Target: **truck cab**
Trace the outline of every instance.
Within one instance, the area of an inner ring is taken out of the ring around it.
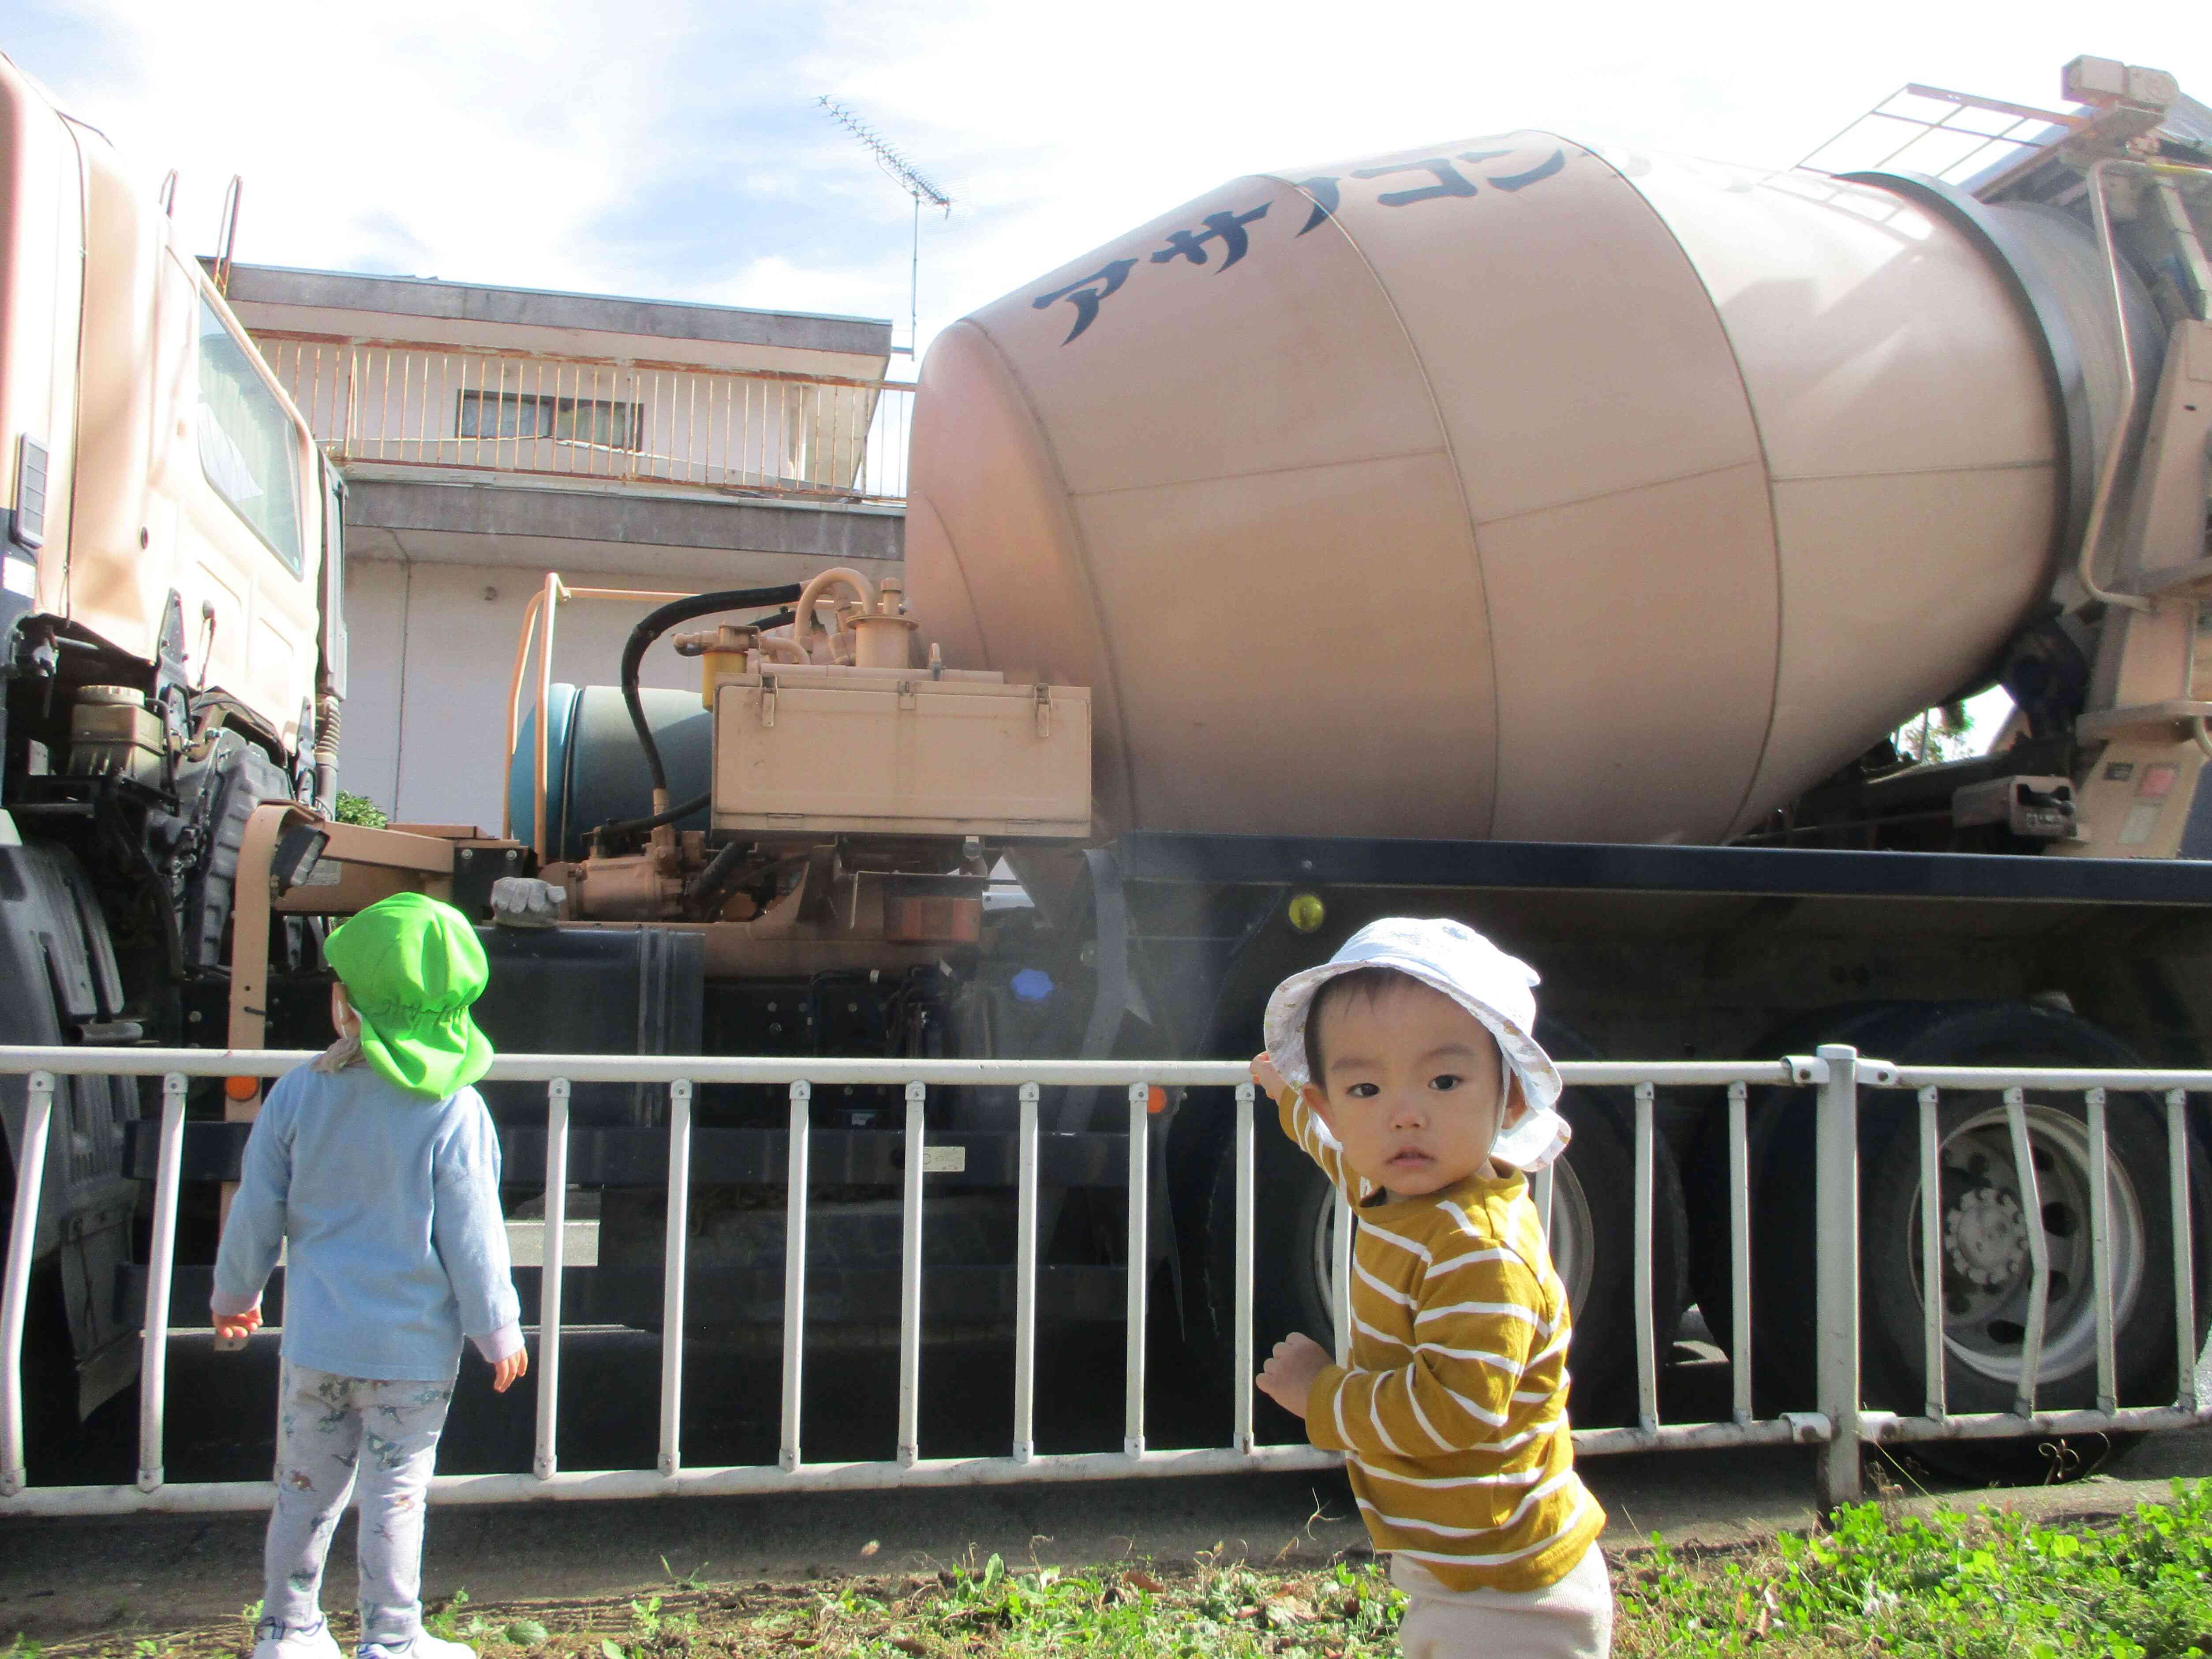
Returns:
[[[163,207],[137,185],[101,133],[63,112],[18,66],[0,60],[0,1042],[42,1045],[191,1041],[186,987],[223,972],[243,827],[264,801],[330,798],[344,670],[337,477]],[[136,1093],[124,1080],[68,1080],[46,1170],[33,1289],[32,1352],[75,1381],[75,1405],[87,1411],[133,1376],[136,1349],[113,1314],[114,1269],[128,1259],[137,1184],[124,1175],[125,1122],[138,1115]],[[23,1078],[0,1080],[9,1180],[25,1115]]]

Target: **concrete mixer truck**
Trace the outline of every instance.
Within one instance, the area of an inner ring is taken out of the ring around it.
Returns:
[[[207,861],[163,860],[112,839],[103,685],[162,707],[166,656],[74,618],[58,532],[38,540],[22,463],[13,472],[7,803],[20,845],[1,851],[9,928],[96,960],[125,919],[234,896],[216,956],[128,981],[97,1013],[152,1040],[319,1045],[319,920],[414,884],[476,913],[495,969],[479,1018],[503,1050],[776,1055],[1100,1057],[1249,1055],[1267,989],[1378,914],[1462,915],[1542,967],[1547,1042],[1564,1058],[1771,1055],[1843,1041],[1904,1060],[2203,1064],[2212,1055],[2212,790],[2203,790],[2212,684],[2197,671],[2212,430],[2212,117],[2160,72],[2086,58],[2066,68],[2067,110],[2014,112],[2002,157],[1960,182],[1914,171],[1738,170],[1514,131],[1237,179],[1032,281],[945,331],[921,374],[902,584],[831,570],[802,586],[705,592],[644,616],[607,685],[522,684],[506,747],[512,836],[356,831],[324,816],[290,705],[185,686],[185,736],[152,742],[145,787],[173,815],[191,732],[233,731],[276,781]],[[2087,1152],[2079,1097],[2029,1100],[2040,1207],[2024,1212],[1996,1103],[1957,1094],[1941,1126],[1948,1389],[1957,1410],[2007,1407],[2021,1382],[2030,1227],[2051,1266],[2039,1398],[2086,1405],[2094,1391]],[[772,1340],[781,1317],[783,1091],[726,1085],[696,1091],[687,1324],[722,1340]],[[810,1338],[866,1343],[898,1328],[900,1136],[878,1091],[817,1089]],[[1556,1249],[1574,1302],[1577,1420],[1620,1420],[1633,1396],[1630,1103],[1580,1088],[1553,1202]],[[992,1332],[1010,1316],[1014,1220],[1011,1091],[933,1090],[929,1133],[960,1156],[930,1170],[931,1334]],[[634,1318],[661,1281],[665,1091],[577,1084],[568,1180],[600,1191],[599,1264],[570,1318]],[[1048,1091],[1045,1317],[1117,1321],[1125,1307],[1122,1103]],[[1194,1342],[1226,1349],[1234,1244],[1224,1101],[1163,1091],[1149,1255]],[[1780,1088],[1751,1103],[1757,1383],[1775,1407],[1810,1401],[1808,1114]],[[2110,1132],[2119,1395],[2130,1403],[2174,1394],[2168,1141],[2150,1103],[2115,1096]],[[1876,1406],[1923,1397],[1917,1146],[1899,1117],[1866,1111],[1865,1392]],[[1662,1329],[1693,1300],[1726,1332],[1728,1167],[1717,1093],[1662,1097],[1652,1228]],[[1262,1137],[1261,1334],[1328,1328],[1330,1206],[1304,1160]],[[1911,764],[1887,737],[1917,711],[2001,684],[2015,712],[1988,754]],[[543,1170],[544,1094],[496,1094],[514,1182]],[[234,1171],[242,1123],[194,1125],[194,1180]],[[696,694],[640,686],[653,649],[696,661]],[[2193,1230],[2200,1279],[2212,1266],[2212,1211]],[[8,405],[11,459],[32,416]],[[2203,1206],[2212,1169],[2185,1147]]]

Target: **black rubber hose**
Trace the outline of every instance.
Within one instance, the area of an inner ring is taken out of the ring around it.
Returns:
[[[647,817],[625,821],[611,821],[600,826],[596,834],[599,836],[615,836],[651,830],[678,820],[709,807],[712,800],[711,793],[672,806],[665,811]]]
[[[707,920],[721,907],[730,888],[740,876],[744,860],[749,849],[744,842],[733,841],[722,846],[715,856],[684,891],[685,910],[698,920]]]
[[[704,592],[668,603],[652,611],[636,623],[626,643],[621,658],[620,684],[626,706],[647,762],[653,791],[664,794],[668,787],[664,763],[643,709],[638,677],[643,655],[653,641],[679,623],[721,611],[795,605],[804,590],[800,585],[789,584],[769,587]],[[620,830],[656,826],[684,814],[673,812],[656,817],[606,828]]]

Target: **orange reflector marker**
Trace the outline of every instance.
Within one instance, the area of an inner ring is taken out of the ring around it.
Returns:
[[[1167,1102],[1166,1091],[1161,1085],[1148,1085],[1147,1113],[1155,1115],[1164,1113]]]
[[[259,1091],[260,1081],[258,1078],[248,1076],[231,1076],[225,1079],[224,1091],[227,1097],[233,1101],[243,1102],[253,1099]]]

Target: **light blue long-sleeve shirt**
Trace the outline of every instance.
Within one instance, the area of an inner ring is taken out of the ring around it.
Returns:
[[[210,1306],[216,1315],[238,1316],[254,1307],[284,1245],[287,1271],[282,1352],[294,1363],[343,1376],[375,1379],[442,1380],[454,1374],[465,1334],[494,1364],[523,1346],[499,1193],[501,1156],[495,1127],[481,1097],[470,1086],[441,1101],[430,1101],[394,1087],[365,1063],[332,1073],[302,1066],[282,1077],[270,1091],[249,1136],[239,1185],[222,1238]]]

